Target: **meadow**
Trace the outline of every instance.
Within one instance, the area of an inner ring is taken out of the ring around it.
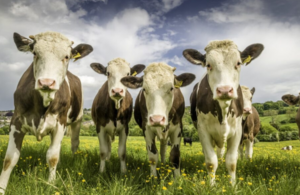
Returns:
[[[233,187],[229,182],[224,159],[219,159],[219,165],[216,175],[216,186],[210,186],[207,175],[201,146],[199,142],[194,142],[192,146],[188,146],[181,145],[181,177],[174,179],[172,169],[168,163],[168,159],[166,164],[158,163],[158,177],[153,178],[149,176],[150,171],[144,139],[143,137],[133,137],[129,136],[127,144],[127,165],[128,171],[125,175],[120,174],[120,165],[117,152],[118,141],[113,142],[111,159],[106,164],[106,171],[103,175],[99,173],[99,146],[97,137],[80,137],[81,142],[79,151],[74,155],[70,151],[70,137],[65,137],[62,143],[61,157],[57,170],[57,178],[54,184],[47,183],[48,173],[48,167],[46,161],[46,152],[50,142],[49,137],[45,137],[42,142],[37,142],[35,136],[26,136],[24,141],[20,159],[11,176],[6,192],[7,195],[43,195],[60,195],[64,194],[71,195],[116,194],[120,195],[149,194],[157,194],[161,195],[176,194],[253,194],[261,195],[268,194],[300,194],[300,141],[270,142],[259,142],[254,145],[254,155],[252,160],[242,159],[238,160],[236,185]],[[8,141],[8,135],[0,136],[0,164],[2,165]],[[281,151],[281,147],[292,144],[295,150],[289,151]],[[167,160],[169,155],[170,147],[168,147],[167,156]]]

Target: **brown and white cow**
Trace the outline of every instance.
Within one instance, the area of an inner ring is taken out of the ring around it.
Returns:
[[[263,49],[263,45],[259,44],[254,44],[249,46],[242,52],[239,51],[235,43],[229,40],[212,41],[205,48],[206,54],[202,54],[196,50],[192,49],[183,50],[184,57],[193,64],[200,65],[207,68],[207,73],[194,88],[191,99],[191,115],[194,122],[197,126],[200,141],[202,145],[205,157],[206,166],[211,179],[211,184],[215,183],[215,174],[218,164],[218,160],[217,155],[214,150],[215,143],[219,149],[223,148],[227,141],[226,166],[231,177],[230,178],[233,184],[235,181],[235,175],[238,149],[242,133],[242,127],[243,101],[241,88],[239,84],[240,70],[243,63],[249,64],[254,59],[259,56]]]
[[[26,38],[14,32],[14,42],[19,50],[25,52],[31,52],[33,55],[33,62],[21,77],[14,95],[14,99],[15,111],[11,121],[8,146],[0,178],[0,192],[4,193],[11,173],[19,158],[23,139],[26,133],[30,132],[35,135],[38,141],[41,141],[44,136],[50,134],[51,138],[51,144],[47,152],[47,160],[50,172],[49,179],[50,182],[55,179],[56,169],[59,159],[61,144],[64,135],[68,125],[71,127],[71,137],[72,151],[75,152],[79,144],[79,134],[83,112],[82,107],[83,102],[81,84],[80,79],[67,70],[71,58],[79,59],[89,54],[94,49],[89,45],[85,44],[81,44],[74,48],[70,47],[74,43],[60,33],[52,32],[45,32],[30,37],[32,40]]]
[[[98,63],[92,63],[91,66],[94,71],[100,74],[103,74],[107,76],[107,80],[99,90],[94,100],[92,107],[92,117],[95,124],[100,146],[100,172],[104,172],[105,168],[105,160],[110,158],[111,152],[111,143],[114,138],[116,132],[119,136],[119,147],[118,152],[121,163],[121,172],[126,173],[126,165],[125,161],[126,155],[126,142],[128,134],[128,124],[132,115],[132,98],[126,87],[121,82],[121,78],[131,75],[135,75],[143,71],[145,67],[144,65],[136,65],[130,68],[130,64],[123,59],[118,58],[109,62],[107,68]]]
[[[150,169],[153,176],[157,176],[156,165],[158,161],[158,153],[155,142],[156,135],[160,141],[160,146],[161,162],[165,163],[165,156],[168,137],[170,138],[171,146],[170,161],[175,168],[174,173],[175,176],[180,175],[180,144],[182,133],[182,119],[185,107],[184,98],[179,87],[187,86],[195,79],[195,75],[187,73],[182,74],[178,76],[174,75],[175,68],[161,62],[159,63],[152,63],[145,69],[143,77],[124,77],[121,81],[124,85],[130,88],[136,88],[143,87],[136,99],[134,110],[134,116],[137,123],[143,131],[145,137],[149,160],[151,163]]]
[[[287,94],[282,96],[282,99],[286,104],[291,105],[296,105],[300,103],[300,92],[298,96],[290,95],[292,94]],[[300,137],[300,109],[298,109],[296,117],[296,123],[298,127],[299,133],[299,139]]]
[[[254,139],[259,132],[260,128],[260,122],[259,115],[255,107],[252,106],[252,100],[255,90],[255,88],[249,89],[249,88],[245,86],[241,86],[243,96],[244,106],[243,112],[242,129],[242,135],[239,150],[240,157],[243,158],[244,154],[243,152],[244,148],[245,145],[246,147],[245,154],[246,158],[247,158],[251,159],[253,154],[253,149]]]

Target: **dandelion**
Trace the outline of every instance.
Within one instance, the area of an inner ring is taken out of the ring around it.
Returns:
[[[163,190],[167,190],[167,189],[164,185],[162,188]]]
[[[22,172],[23,177],[25,174],[25,172]]]
[[[201,185],[205,185],[205,181],[201,181],[200,183]]]
[[[168,173],[172,172],[172,170],[168,169],[168,171],[167,169]]]
[[[156,168],[157,171],[161,170],[159,169],[161,168]]]
[[[79,176],[83,174],[79,172],[78,173]]]
[[[226,190],[224,189],[222,189],[222,192],[226,192]]]
[[[167,184],[171,186],[171,185],[174,183],[170,182]]]
[[[55,195],[60,195],[60,193],[59,192],[55,192]]]
[[[185,173],[181,174],[185,177],[186,177],[186,174]]]
[[[147,183],[151,180],[146,180],[146,184]]]
[[[84,178],[82,181],[83,183],[87,181],[85,180]]]
[[[242,181],[245,179],[241,177],[240,176],[239,180]]]
[[[251,186],[253,184],[251,182],[247,182],[249,183],[247,184]]]

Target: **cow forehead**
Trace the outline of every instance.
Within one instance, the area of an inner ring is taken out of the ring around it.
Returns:
[[[247,99],[250,100],[250,99],[252,96],[252,95],[249,88],[245,86],[241,86],[243,96],[246,101]]]
[[[160,88],[164,88],[166,86],[173,86],[174,82],[174,72],[175,68],[168,65],[164,63],[151,63],[144,71],[143,86],[144,88],[152,91]]]
[[[34,36],[35,41],[34,46],[34,51],[38,52],[40,54],[44,52],[51,52],[51,53],[64,55],[69,54],[71,50],[71,45],[74,43],[71,41],[63,35],[59,33],[55,32],[44,32],[46,33],[41,33]]]
[[[125,60],[121,58],[117,58],[113,60],[108,63],[107,70],[109,72],[127,72],[131,73],[129,72],[130,70],[130,64]]]

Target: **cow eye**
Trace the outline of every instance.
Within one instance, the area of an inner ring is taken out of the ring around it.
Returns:
[[[33,55],[36,56],[36,52],[33,52]]]
[[[170,90],[173,91],[174,88],[172,86]]]
[[[207,68],[211,68],[211,65],[209,64],[206,65]]]
[[[127,73],[127,77],[128,76],[131,74]]]
[[[109,74],[111,73],[107,72],[107,76],[111,75]]]
[[[237,62],[237,66],[240,66],[241,64],[241,62]]]
[[[70,58],[68,56],[64,56],[66,57],[64,58],[68,60]]]

